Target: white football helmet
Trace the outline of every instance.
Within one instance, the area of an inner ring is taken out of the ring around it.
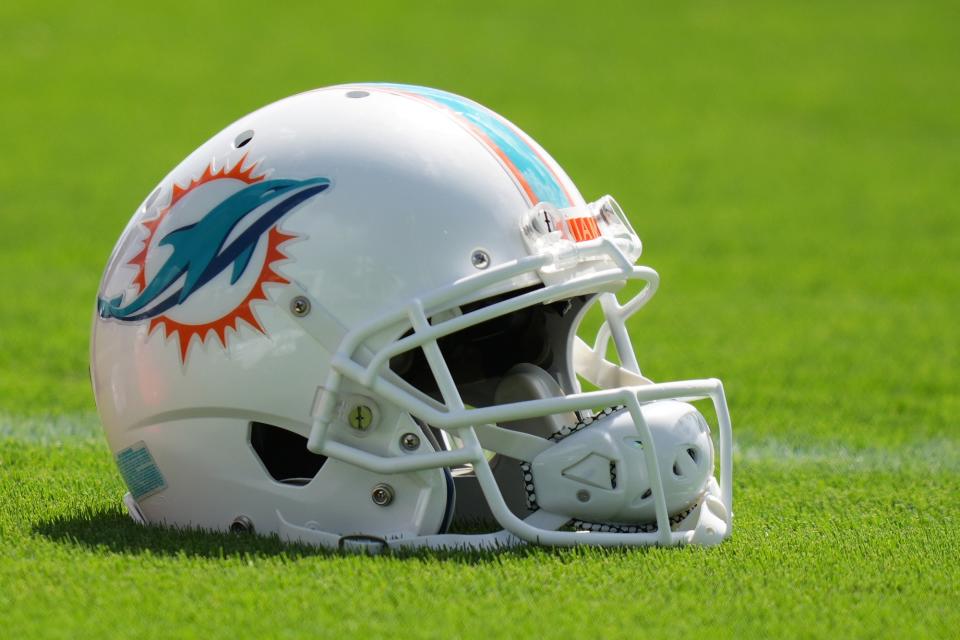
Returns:
[[[233,123],[187,157],[149,194],[119,239],[102,280],[92,327],[91,366],[97,404],[112,451],[129,490],[124,502],[135,521],[172,526],[255,532],[318,545],[369,549],[410,546],[491,548],[526,542],[554,545],[716,544],[730,535],[732,520],[731,427],[721,382],[713,379],[652,384],[641,372],[624,322],[650,299],[659,284],[656,271],[635,265],[642,244],[615,200],[608,196],[588,204],[558,164],[533,140],[501,116],[465,98],[434,89],[392,84],[357,84],[320,89],[281,100]],[[719,435],[719,482],[708,423],[690,401],[712,399]],[[592,345],[577,336],[581,321],[594,304],[605,319]],[[621,305],[615,295],[631,280],[645,284],[638,295]],[[451,522],[462,532],[495,520],[501,529],[491,533],[447,533]]]

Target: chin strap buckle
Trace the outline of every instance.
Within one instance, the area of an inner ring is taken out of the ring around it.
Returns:
[[[349,534],[340,536],[337,545],[338,550],[345,551],[353,551],[357,552],[361,551],[371,555],[379,554],[389,549],[389,545],[386,539],[380,537],[366,534]]]

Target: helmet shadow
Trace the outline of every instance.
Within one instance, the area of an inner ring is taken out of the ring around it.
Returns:
[[[112,508],[104,507],[35,523],[32,527],[33,533],[56,543],[85,548],[91,551],[128,555],[144,554],[222,559],[241,557],[281,558],[292,561],[318,557],[334,560],[368,554],[372,562],[379,558],[429,560],[474,565],[498,562],[514,558],[580,555],[585,549],[563,549],[526,545],[498,550],[482,550],[389,548],[376,554],[355,550],[339,550],[282,541],[277,535],[266,536],[137,524],[125,514]],[[647,553],[642,549],[590,549],[588,553],[621,554]]]

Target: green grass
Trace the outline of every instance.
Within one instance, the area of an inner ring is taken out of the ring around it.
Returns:
[[[960,61],[956,32],[960,9],[949,3],[705,3],[658,5],[571,3],[397,6],[372,1],[361,6],[179,5],[150,11],[135,3],[38,3],[16,0],[0,5],[0,120],[4,136],[0,164],[0,633],[1,637],[364,636],[482,637],[643,635],[945,637],[960,625],[960,505]],[[726,382],[737,440],[735,538],[716,549],[604,551],[527,549],[495,555],[431,554],[370,558],[325,553],[266,540],[140,529],[120,513],[121,482],[96,425],[86,367],[89,323],[100,270],[134,207],[166,172],[205,138],[241,114],[295,91],[349,80],[389,80],[438,86],[476,98],[510,117],[550,149],[590,198],[611,191],[630,213],[647,250],[642,260],[661,271],[662,290],[633,326],[645,372],[658,380],[716,375]]]

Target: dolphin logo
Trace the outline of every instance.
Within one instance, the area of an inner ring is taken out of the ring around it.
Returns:
[[[245,272],[261,236],[285,215],[301,203],[330,187],[330,180],[318,177],[304,180],[282,179],[266,180],[252,184],[230,196],[210,211],[198,222],[175,229],[161,239],[159,245],[171,246],[173,251],[147,286],[129,304],[123,305],[123,296],[110,299],[98,298],[98,312],[101,317],[133,322],[158,316],[172,307],[182,304],[201,287],[232,265],[231,284],[235,284]],[[227,245],[227,239],[240,222],[264,205],[276,201],[274,205],[256,219]]]

